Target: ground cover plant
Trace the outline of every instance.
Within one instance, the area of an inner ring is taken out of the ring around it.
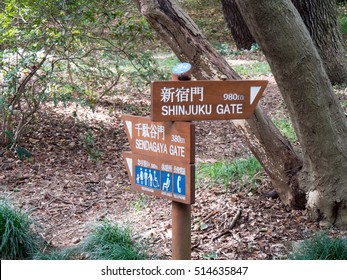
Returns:
[[[128,227],[121,227],[115,223],[112,223],[108,221],[104,221],[92,229],[90,234],[84,241],[81,245],[81,250],[86,257],[86,258],[96,260],[139,260],[147,258],[144,251],[144,247],[142,247],[134,242]]]
[[[32,226],[33,224],[28,214],[20,210],[15,208],[6,201],[4,200],[0,200],[0,259],[9,259],[13,260],[18,259],[31,259],[35,253],[39,250],[41,245],[41,241],[38,234],[33,232]]]
[[[312,237],[299,243],[295,248],[293,252],[289,256],[289,258],[295,260],[347,260],[347,237],[329,237],[326,232],[318,232]]]
[[[257,186],[257,181],[259,182],[261,178],[261,174],[262,168],[259,162],[252,156],[244,159],[235,159],[232,161],[219,161],[212,163],[200,163],[198,167],[198,178],[204,178],[208,180],[211,184],[215,184],[223,186],[229,191],[234,192],[246,191],[246,192],[255,190]]]

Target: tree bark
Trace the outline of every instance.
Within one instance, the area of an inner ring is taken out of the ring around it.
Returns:
[[[336,2],[329,0],[319,0],[315,1],[307,0],[291,0],[297,9],[310,33],[313,40],[323,61],[326,70],[331,82],[334,83],[343,83],[347,82],[347,63],[344,56],[344,47],[341,33],[337,20],[337,11]],[[251,34],[234,0],[221,0],[224,16],[236,44],[239,49],[250,49],[252,44],[256,42],[254,38]]]
[[[347,121],[339,102],[336,97],[319,55],[315,47],[310,35],[294,5],[289,0],[236,0],[239,7],[253,35],[263,50],[266,56],[289,111],[296,132],[302,147],[304,164],[299,177],[300,187],[306,188],[308,195],[307,207],[312,218],[325,224],[334,224],[347,227]]]
[[[189,16],[172,0],[167,1],[161,0],[135,0],[141,12],[163,40],[168,44],[180,60],[188,62],[192,64],[192,73],[195,78],[203,80],[216,79],[242,79],[234,70],[233,72],[226,60],[214,50]],[[249,148],[260,162],[272,180],[275,189],[284,203],[294,209],[304,209],[306,200],[304,192],[300,190],[297,179],[297,175],[302,165],[302,160],[297,156],[289,142],[283,137],[267,115],[266,115],[258,105],[253,115],[249,120],[243,120],[235,121],[234,123],[238,131],[244,138]]]
[[[347,82],[347,63],[344,56],[344,47],[340,30],[337,20],[337,9],[335,1],[327,0],[318,0],[314,1],[308,0],[291,0],[300,14],[304,22],[323,61],[327,73],[332,83],[342,83]]]
[[[245,22],[234,0],[221,0],[221,5],[222,3],[224,17],[231,32],[234,41],[236,45],[239,50],[245,49],[250,50],[253,44],[256,43]]]

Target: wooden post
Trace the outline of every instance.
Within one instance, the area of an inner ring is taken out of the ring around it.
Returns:
[[[191,205],[172,201],[172,260],[191,260]],[[172,80],[191,80],[191,65],[188,63],[180,63],[173,68],[172,73]]]
[[[172,260],[191,260],[191,205],[172,201]]]

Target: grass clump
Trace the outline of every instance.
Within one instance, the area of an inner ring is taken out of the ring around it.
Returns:
[[[242,187],[246,187],[248,191],[254,190],[256,187],[256,183],[262,170],[261,164],[257,161],[255,157],[252,156],[244,159],[238,159],[231,161],[220,161],[213,163],[203,163],[198,166],[198,177],[206,178],[214,184],[220,184],[226,188],[230,188],[234,185],[238,185],[234,191],[241,191]],[[233,182],[239,184],[232,184]]]
[[[40,246],[40,242],[38,236],[33,231],[31,227],[33,222],[30,219],[28,214],[14,208],[7,202],[3,200],[0,200],[0,255],[1,259],[8,259],[15,260],[22,259],[31,259],[34,254],[39,251]]]
[[[146,259],[145,253],[143,252],[143,248],[138,244],[133,241],[130,231],[128,227],[120,227],[115,223],[111,223],[108,221],[104,221],[93,229],[92,229],[91,233],[85,240],[81,246],[81,250],[84,255],[89,259],[96,260],[141,260]]]
[[[324,231],[315,235],[311,238],[302,242],[289,256],[289,259],[296,260],[347,260],[347,238],[340,238],[336,237],[331,239]]]

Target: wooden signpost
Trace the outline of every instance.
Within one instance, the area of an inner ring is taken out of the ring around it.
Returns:
[[[181,121],[212,120],[243,119],[250,118],[259,100],[265,89],[268,82],[261,80],[241,80],[237,81],[166,81],[152,82],[152,96],[151,119],[154,121]]]
[[[172,255],[173,259],[190,259],[191,255],[190,249],[191,243],[191,206],[195,201],[195,128],[194,124],[187,122],[153,122],[149,119],[151,118],[127,115],[123,115],[122,118],[130,146],[132,152],[123,152],[123,156],[131,184],[133,190],[169,200],[172,200],[172,225],[173,235],[172,246],[173,250]]]
[[[123,152],[123,157],[125,161],[131,184],[134,190],[159,197],[186,204],[193,204],[195,199],[194,188],[195,173],[194,169],[195,153],[195,127],[192,123],[184,122],[152,122],[149,117],[144,117],[128,115],[123,115],[122,118],[130,146],[132,152]]]
[[[126,115],[122,116],[123,121],[132,152],[123,152],[123,156],[132,187],[136,191],[167,199],[172,200],[172,258],[178,260],[191,259],[191,206],[195,201],[195,126],[191,123],[182,121],[241,119],[250,118],[268,82],[263,80],[255,81],[190,81],[191,65],[187,63],[182,63],[175,66],[172,73],[173,81],[152,82],[152,95],[151,118]]]

